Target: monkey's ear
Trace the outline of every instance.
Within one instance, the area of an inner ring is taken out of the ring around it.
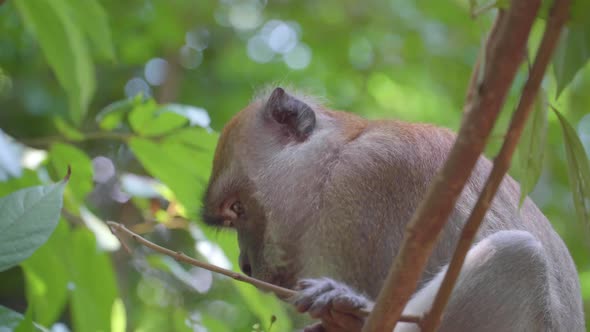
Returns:
[[[272,119],[283,126],[288,135],[292,135],[297,141],[303,141],[307,139],[315,127],[316,121],[315,114],[311,107],[302,101],[288,94],[281,88],[277,86],[271,94],[265,106],[265,113]]]

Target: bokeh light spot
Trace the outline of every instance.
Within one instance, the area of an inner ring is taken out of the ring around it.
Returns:
[[[270,32],[268,36],[268,44],[271,49],[276,52],[284,54],[290,52],[297,44],[298,39],[296,31],[291,27],[283,22],[279,22]]]
[[[115,175],[115,167],[113,163],[109,158],[102,156],[97,156],[92,160],[93,170],[93,180],[98,183],[105,183]]]
[[[185,37],[185,41],[186,45],[198,51],[202,51],[208,47],[210,35],[209,30],[202,28],[199,29],[193,29],[186,32]]]
[[[202,52],[195,49],[187,45],[184,45],[179,52],[180,59],[180,63],[184,68],[189,69],[194,69],[198,67],[202,62],[203,56]]]
[[[133,78],[127,82],[124,88],[125,93],[126,97],[130,98],[134,97],[139,94],[143,95],[145,97],[151,97],[151,90],[149,86],[146,81],[141,78],[135,77],[137,78]]]
[[[284,55],[284,61],[291,69],[295,69],[300,70],[305,68],[311,63],[312,53],[311,48],[304,44],[300,43],[290,52]]]
[[[270,48],[264,38],[258,35],[256,35],[248,40],[247,49],[247,53],[250,58],[255,61],[259,63],[266,63],[272,60],[274,56],[274,52]]]
[[[229,21],[233,27],[239,30],[250,30],[254,29],[260,25],[262,21],[262,17],[260,7],[257,3],[243,3],[232,5],[229,10],[228,17]]]
[[[169,66],[167,61],[163,59],[159,58],[153,58],[147,63],[144,70],[144,74],[147,81],[149,84],[157,86],[162,84],[165,82],[167,75]]]

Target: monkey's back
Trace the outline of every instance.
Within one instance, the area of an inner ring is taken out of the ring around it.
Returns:
[[[333,165],[322,202],[321,219],[331,219],[330,225],[337,225],[329,236],[347,239],[345,244],[338,244],[338,240],[331,246],[342,252],[341,261],[331,262],[335,275],[348,276],[344,282],[351,284],[373,297],[378,293],[394,255],[398,252],[405,228],[425,194],[430,183],[444,163],[456,136],[449,130],[426,124],[412,124],[396,121],[372,121],[363,132],[339,150],[338,162]],[[580,295],[580,288],[574,263],[565,245],[546,218],[528,197],[519,210],[520,193],[518,184],[510,177],[506,176],[478,233],[476,242],[500,230],[524,230],[532,234],[545,249],[550,280],[548,284],[550,296],[548,306],[554,321],[567,330],[575,331],[583,330],[583,308]],[[463,224],[468,217],[493,165],[487,158],[481,157],[457,204],[453,213],[429,262],[421,284],[425,283],[450,261]],[[370,252],[372,263],[368,263],[358,251]],[[360,272],[352,273],[343,271],[352,267]],[[373,271],[367,276],[363,271]],[[360,197],[354,193],[364,193]]]

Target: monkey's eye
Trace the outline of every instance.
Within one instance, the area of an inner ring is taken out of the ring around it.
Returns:
[[[231,210],[239,217],[241,217],[244,213],[245,211],[243,206],[241,202],[239,201],[235,201],[230,207]]]
[[[233,228],[237,220],[245,214],[245,210],[241,202],[234,197],[230,197],[223,202],[221,208],[220,215],[223,219],[223,227],[228,227]]]

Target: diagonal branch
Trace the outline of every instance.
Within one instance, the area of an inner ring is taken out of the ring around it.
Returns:
[[[474,208],[464,227],[452,259],[450,263],[445,276],[429,313],[425,316],[422,327],[423,332],[434,331],[439,326],[444,308],[448,302],[455,283],[459,275],[467,253],[472,245],[475,236],[498,188],[509,168],[511,159],[528,117],[531,111],[543,77],[557,44],[562,28],[568,18],[570,0],[561,0],[555,2],[550,14],[546,28],[533,65],[526,83],[516,110],[513,115],[506,137],[500,151],[494,161],[493,168]]]
[[[123,233],[130,237],[142,245],[155,251],[171,257],[179,261],[214,272],[227,276],[236,280],[249,283],[261,289],[273,292],[280,297],[284,297],[286,298],[294,295],[295,291],[281,287],[229,270],[204,262],[192,258],[181,252],[174,251],[156,244],[144,238],[130,230],[122,224],[114,222],[108,221],[107,224],[115,236],[119,237],[119,233]]]
[[[293,290],[285,288],[229,270],[204,262],[192,258],[181,252],[174,251],[156,244],[142,237],[121,224],[107,220],[107,224],[114,235],[123,243],[126,250],[130,253],[132,252],[119,235],[123,233],[142,245],[157,252],[171,257],[178,261],[183,262],[201,268],[233,278],[235,280],[248,283],[262,290],[272,292],[282,299],[287,299],[297,294]],[[400,318],[401,322],[420,324],[422,318],[415,316],[411,316],[407,315]],[[358,316],[368,316],[370,312],[365,309],[359,309]]]
[[[441,231],[453,209],[455,204],[479,157],[496,120],[515,75],[524,55],[529,34],[540,5],[540,0],[529,1],[511,1],[509,9],[500,11],[497,20],[496,28],[487,42],[485,60],[481,82],[471,100],[466,105],[465,117],[455,143],[443,168],[435,178],[429,190],[406,229],[406,234],[378,298],[375,306],[362,331],[391,331],[397,322],[407,301],[416,289],[418,281]]]

